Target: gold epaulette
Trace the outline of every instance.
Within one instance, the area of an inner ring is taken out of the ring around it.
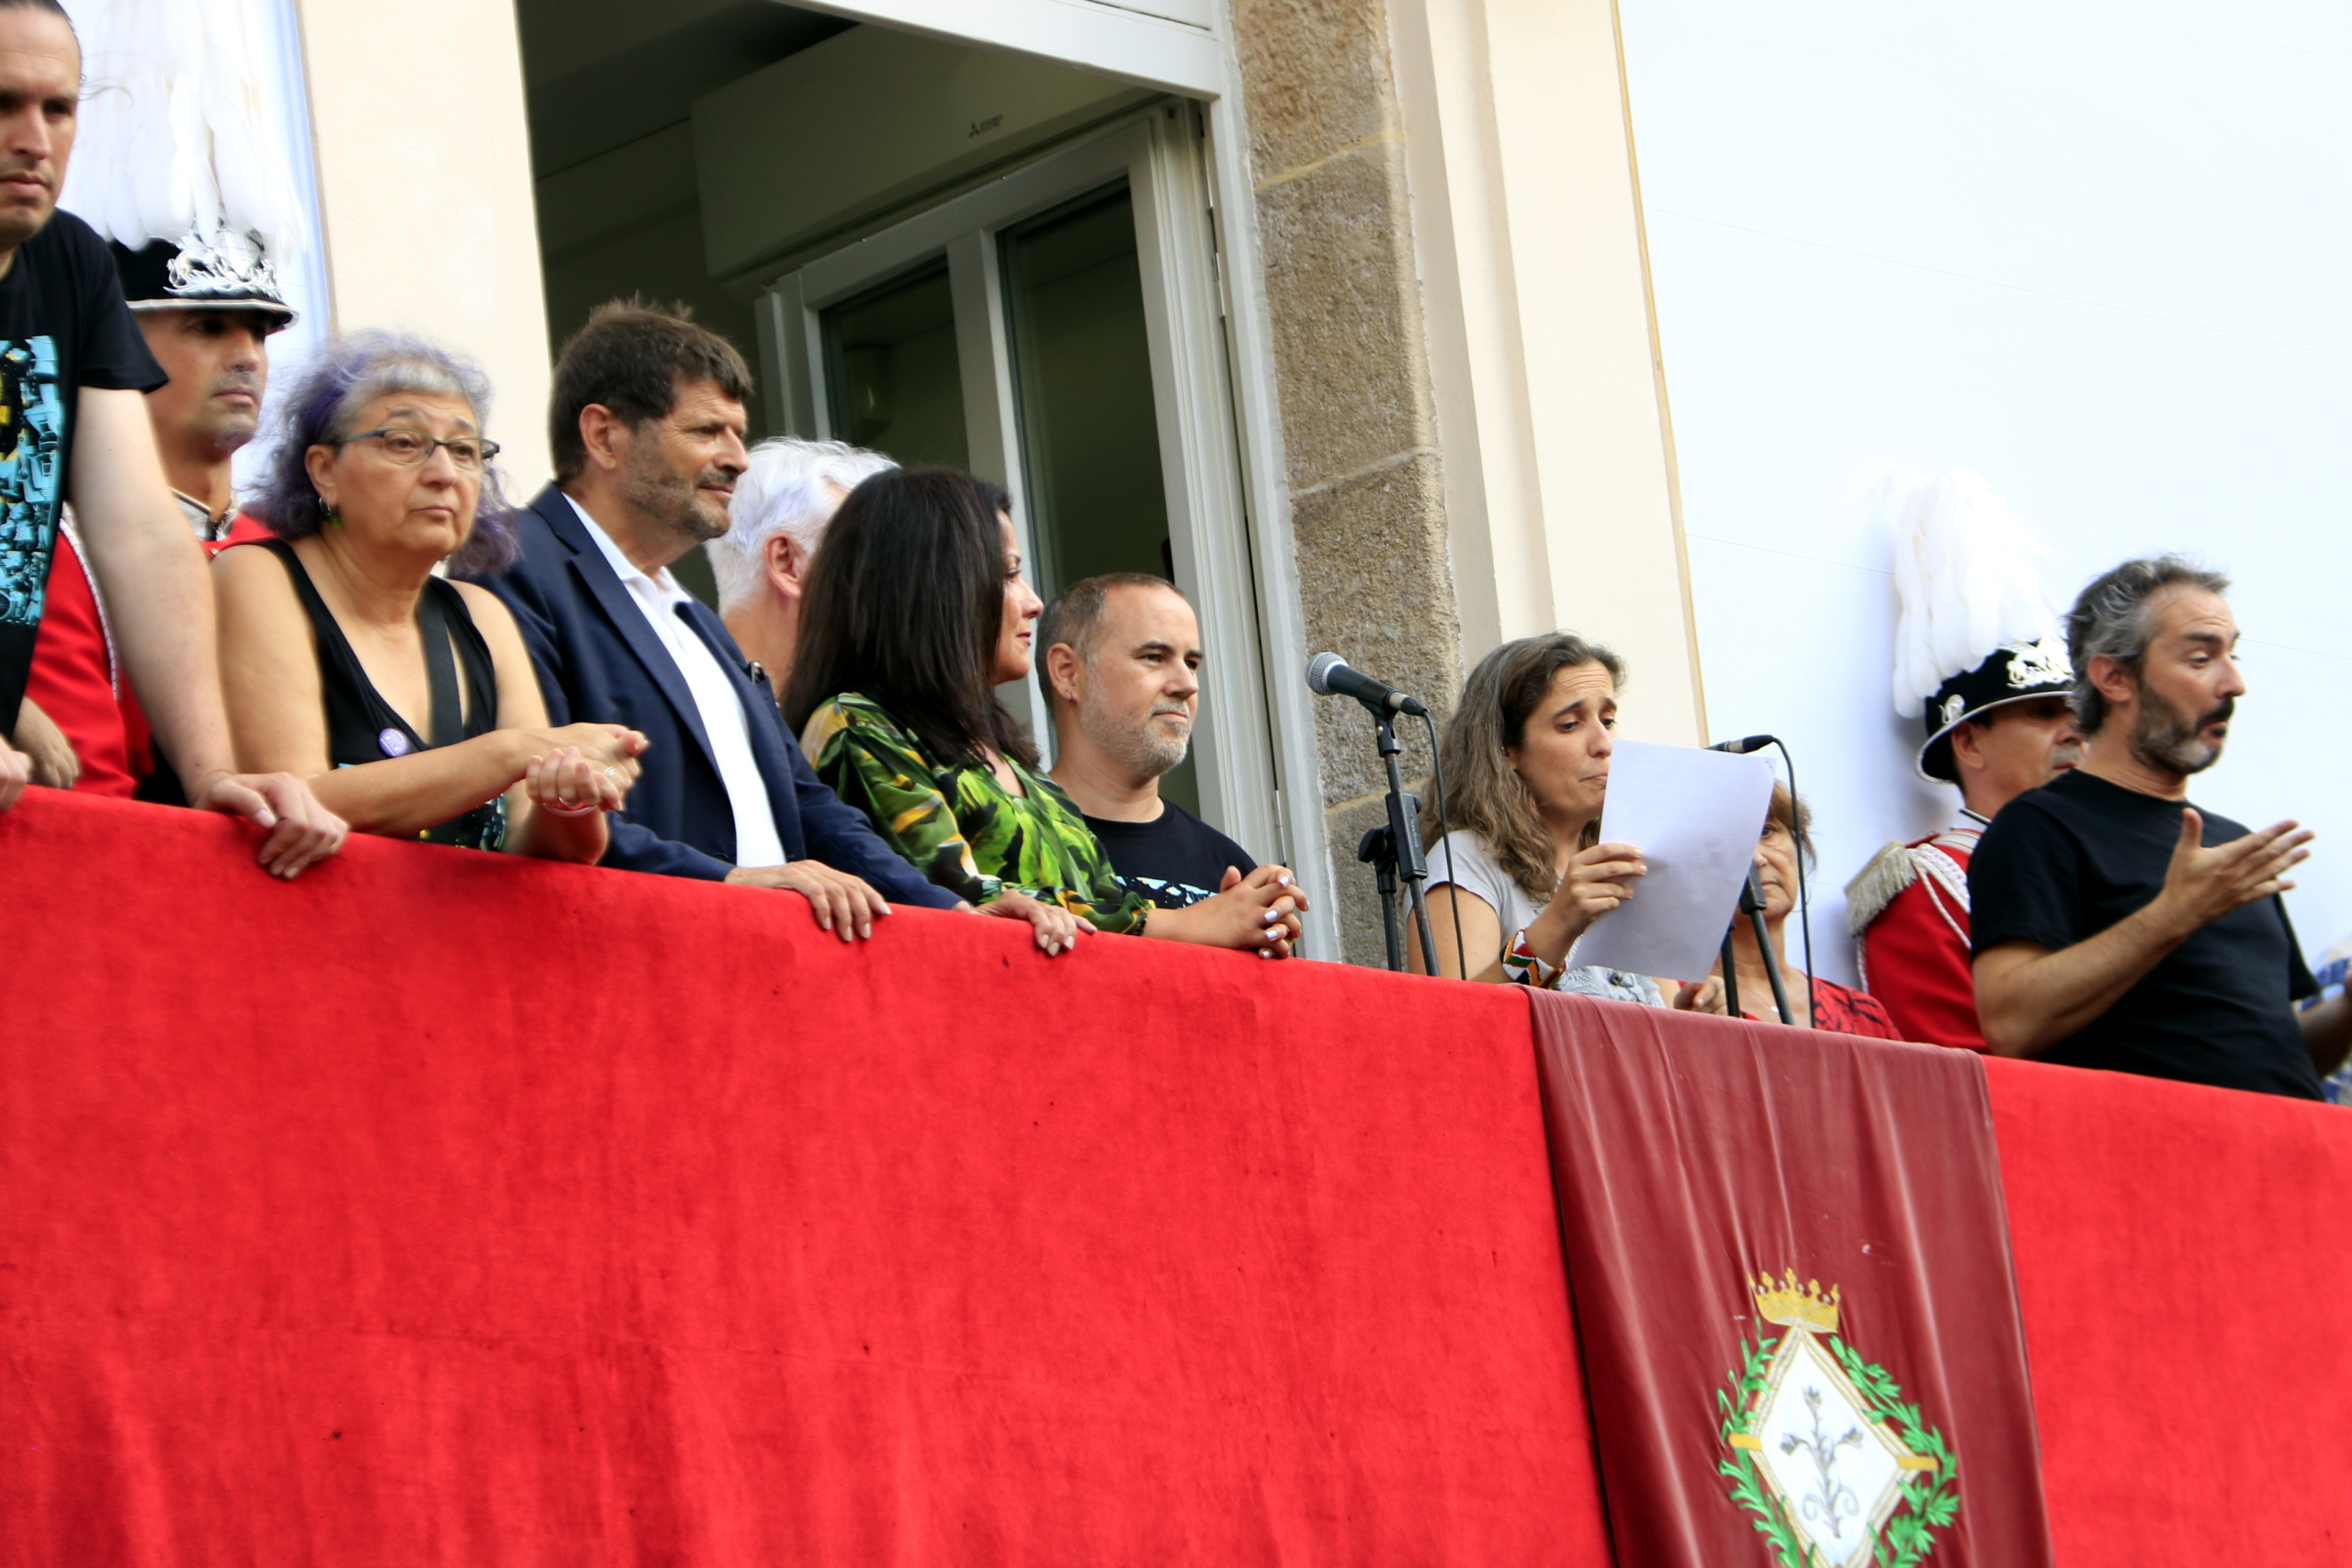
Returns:
[[[1917,879],[1918,870],[1909,846],[1901,842],[1888,842],[1847,885],[1849,934],[1859,938],[1895,897]]]

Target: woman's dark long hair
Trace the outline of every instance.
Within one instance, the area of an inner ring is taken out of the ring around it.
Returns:
[[[995,700],[990,679],[1005,612],[1004,565],[999,515],[1010,506],[1001,490],[958,469],[919,467],[876,473],[851,492],[825,529],[804,590],[794,666],[780,705],[795,734],[820,705],[844,693],[857,692],[882,707],[937,757],[961,761],[989,748],[1035,767],[1038,757],[1030,737]]]

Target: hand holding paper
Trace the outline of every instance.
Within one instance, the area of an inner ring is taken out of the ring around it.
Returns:
[[[1611,912],[1631,897],[1649,868],[1637,848],[1605,837],[1599,842],[1576,853],[1556,889],[1555,902],[1565,903],[1570,911],[1571,930],[1587,930],[1601,917]]]
[[[1600,836],[1602,844],[1625,844],[1639,850],[1646,872],[1634,886],[1636,894],[1597,919],[1567,955],[1570,965],[1599,965],[1647,976],[1695,979],[1706,975],[1720,951],[1767,814],[1774,774],[1767,759],[1621,739],[1615,744]]]

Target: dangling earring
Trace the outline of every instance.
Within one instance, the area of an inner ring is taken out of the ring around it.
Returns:
[[[321,496],[319,502],[322,511],[322,522],[323,525],[332,526],[341,525],[342,521],[336,507]]]

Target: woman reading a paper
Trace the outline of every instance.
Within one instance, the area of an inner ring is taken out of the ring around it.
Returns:
[[[1646,868],[1633,846],[1598,842],[1623,668],[1616,655],[1571,634],[1558,633],[1505,643],[1475,667],[1440,744],[1453,830],[1440,839],[1431,791],[1420,823],[1430,868],[1428,908],[1441,974],[1490,983],[1520,983],[1657,1006],[1714,1012],[1723,1011],[1721,982],[1712,978],[1680,986],[1612,969],[1563,966],[1569,949],[1597,919],[1631,897]],[[1408,956],[1416,973],[1430,972],[1415,932]]]

